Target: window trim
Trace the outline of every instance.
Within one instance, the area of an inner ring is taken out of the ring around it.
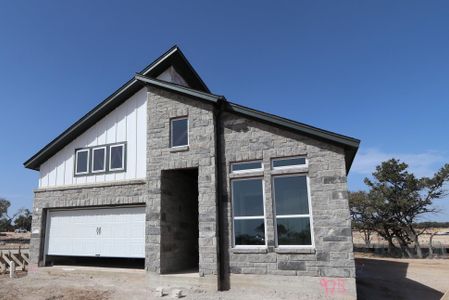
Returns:
[[[239,178],[235,178],[230,180],[231,184],[230,186],[231,190],[231,197],[232,197],[231,201],[232,223],[232,249],[267,249],[268,242],[267,239],[267,229],[266,206],[265,187],[265,181],[263,176],[255,176],[257,177]],[[262,184],[262,194],[263,216],[234,216],[234,193],[233,182],[237,181],[254,180],[256,179],[261,180]],[[235,234],[235,220],[254,220],[256,219],[263,219],[264,225],[264,245],[236,245]]]
[[[170,148],[173,149],[189,147],[190,143],[189,134],[189,126],[190,124],[188,116],[182,116],[180,117],[171,118],[170,121]],[[180,120],[184,120],[185,118],[187,121],[187,144],[183,145],[173,146],[173,122],[176,121]]]
[[[276,158],[272,158],[271,161],[271,166],[272,170],[278,170],[295,169],[302,168],[300,169],[308,168],[308,160],[306,156],[300,156],[302,155],[298,156],[284,157]],[[296,159],[298,158],[303,158],[305,159],[305,163],[300,165],[296,164],[297,165],[281,166],[275,167],[274,165],[274,161],[279,161],[292,159]]]
[[[261,160],[253,160],[245,161],[231,162],[230,165],[230,173],[233,174],[242,174],[255,172],[264,171],[264,167],[263,160],[259,159]],[[260,162],[261,167],[260,168],[248,169],[242,170],[238,170],[234,171],[233,168],[234,165],[250,163],[254,163],[256,162]]]
[[[75,163],[74,174],[77,175],[86,175],[90,173],[90,167],[89,169],[90,163],[90,148],[81,148],[75,150]],[[78,153],[80,153],[81,152],[87,152],[87,161],[86,172],[78,172],[78,167],[77,169],[78,163]]]
[[[92,151],[91,169],[91,173],[95,174],[98,173],[102,173],[106,172],[107,166],[107,146],[96,146],[98,147],[93,147],[91,151]],[[103,169],[101,170],[94,170],[95,155],[95,150],[99,150],[97,149],[104,149],[104,162]]]
[[[107,148],[109,148],[108,155],[109,156],[108,163],[108,170],[109,172],[124,171],[125,169],[125,157],[126,157],[125,153],[126,143],[115,143],[117,144],[112,144]],[[112,148],[116,148],[114,147],[122,147],[122,166],[119,168],[112,168],[111,165],[111,160],[112,156],[111,154]]]
[[[310,185],[310,180],[308,174],[300,173],[296,173],[292,174],[288,174],[272,175],[271,183],[272,185],[272,199],[274,230],[275,248],[284,249],[294,248],[299,249],[315,249],[314,229],[313,224],[313,217],[311,196]],[[280,177],[298,177],[301,176],[306,176],[306,182],[308,201],[309,214],[298,214],[280,215],[279,218],[309,218],[310,229],[311,241],[311,245],[279,245],[278,239],[277,226],[277,219],[278,217],[276,211],[275,186],[274,179]]]

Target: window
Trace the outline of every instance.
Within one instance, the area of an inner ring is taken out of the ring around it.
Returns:
[[[123,144],[118,144],[116,145],[111,145],[109,149],[109,171],[111,171],[124,170],[125,166],[125,145]]]
[[[306,158],[304,157],[292,157],[288,158],[284,158],[274,159],[272,161],[272,168],[275,169],[293,168],[306,165]]]
[[[232,180],[233,217],[234,225],[234,246],[255,246],[265,245],[265,224],[264,203],[263,180],[264,179],[259,178],[255,179],[238,179]]]
[[[75,176],[95,174],[111,172],[116,172],[125,171],[126,159],[126,141],[118,144],[111,144],[92,147],[81,149],[77,149],[75,152]]]
[[[80,174],[87,174],[89,171],[89,149],[79,149],[81,150],[76,150],[75,155],[75,174],[79,175]]]
[[[250,172],[263,170],[263,166],[261,161],[254,161],[250,162],[246,162],[232,163],[231,166],[231,172],[236,173]]]
[[[180,118],[174,119],[171,120],[171,130],[170,134],[171,138],[170,145],[172,147],[177,147],[188,146],[189,141],[188,140],[188,120],[185,116],[184,118]]]
[[[93,148],[92,153],[92,173],[104,172],[106,169],[106,147],[99,147],[97,148]]]
[[[277,176],[273,177],[273,182],[276,222],[277,246],[312,246],[310,202],[308,191],[307,177],[304,175],[287,175],[283,176]]]

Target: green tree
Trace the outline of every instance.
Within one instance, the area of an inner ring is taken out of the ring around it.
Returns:
[[[8,210],[11,204],[9,201],[3,198],[0,198],[0,232],[5,231],[9,231],[13,230],[12,221],[12,217],[11,219],[8,215]]]
[[[32,216],[31,212],[27,209],[22,209],[18,214],[15,219],[14,222],[14,227],[17,229],[24,229],[28,231],[31,231],[31,226]]]
[[[8,209],[10,206],[11,205],[9,201],[3,198],[0,198],[0,218],[4,217],[7,213]]]
[[[10,201],[0,197],[0,232],[5,231],[12,231],[16,228],[21,228],[31,230],[31,212],[27,209],[19,209],[15,214],[11,216],[8,214],[8,210],[11,205]]]
[[[361,232],[364,236],[364,240],[366,247],[370,248],[371,244],[370,237],[371,239],[371,234],[375,229],[369,222],[369,215],[370,205],[368,196],[366,192],[362,191],[356,192],[349,192],[349,203],[352,220],[352,227],[357,230]]]
[[[371,233],[375,232],[380,236],[384,238],[388,243],[388,253],[391,255],[395,254],[397,248],[394,243],[394,224],[392,221],[392,217],[389,211],[385,207],[384,203],[378,197],[374,197],[373,193],[369,193],[362,191],[354,192],[349,193],[349,202],[353,228],[358,230],[364,234],[365,243],[369,248]]]
[[[409,247],[414,246],[418,257],[423,258],[418,238],[427,228],[418,229],[415,224],[423,214],[438,212],[432,205],[433,201],[445,197],[446,193],[443,187],[444,183],[449,181],[449,164],[444,165],[433,177],[418,178],[408,171],[408,165],[396,159],[390,159],[377,166],[372,179],[365,178],[364,182],[369,188],[368,193],[357,194],[353,193],[351,197],[351,212],[356,225],[372,229],[388,241],[390,254],[395,247],[393,239],[397,241],[403,254],[410,257],[413,255]]]

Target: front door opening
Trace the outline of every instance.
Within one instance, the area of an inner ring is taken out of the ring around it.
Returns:
[[[198,240],[199,235],[198,220],[198,168],[193,169],[187,169],[162,171],[161,178],[161,233],[160,260],[161,274],[175,273],[198,272],[199,257]]]

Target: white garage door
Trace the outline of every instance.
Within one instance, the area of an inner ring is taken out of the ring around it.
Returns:
[[[128,207],[124,208],[111,208],[68,210],[50,210],[47,216],[47,220],[45,252],[47,255],[80,256],[118,257],[135,258],[144,258],[145,254],[145,207]]]

